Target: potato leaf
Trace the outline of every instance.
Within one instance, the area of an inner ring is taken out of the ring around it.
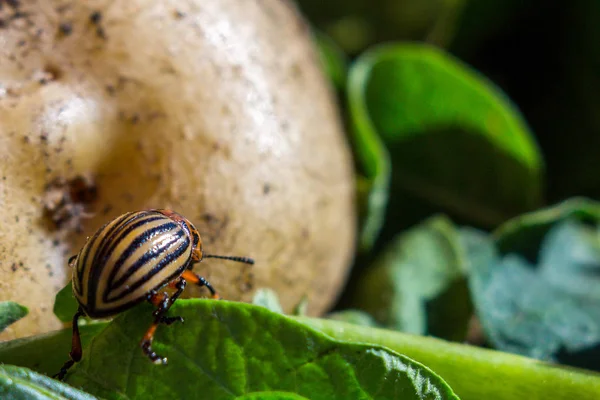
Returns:
[[[400,226],[414,223],[435,210],[441,210],[480,226],[494,226],[513,216],[539,206],[541,198],[543,163],[533,136],[516,108],[496,86],[443,51],[430,46],[415,44],[392,44],[377,47],[360,56],[351,69],[349,76],[348,94],[353,125],[358,136],[377,137],[382,139],[391,156],[391,191],[386,221],[393,221],[393,225],[385,229],[385,234],[394,235]],[[387,172],[381,168],[373,176],[387,176]]]
[[[523,214],[504,223],[493,233],[499,250],[503,255],[510,252],[519,254],[533,262],[537,260],[541,244],[548,231],[557,223],[567,220],[574,220],[590,224],[600,224],[600,203],[586,198],[575,197],[552,206],[534,212]]]
[[[24,306],[12,301],[5,301],[0,303],[0,332],[4,331],[7,327],[20,319],[24,317],[28,314],[28,309]]]
[[[37,372],[46,374],[51,376],[58,372],[63,363],[68,360],[71,347],[71,340],[72,332],[70,328],[58,331],[52,332],[46,334],[2,342],[0,344],[0,363],[9,364],[29,368]],[[81,337],[84,348],[86,347],[94,336],[100,332],[106,325],[106,323],[94,323],[80,326]]]
[[[463,400],[514,400],[518,399],[537,400],[597,400],[600,396],[600,374],[589,371],[547,363],[534,359],[503,352],[450,342],[434,338],[408,334],[378,328],[359,326],[333,320],[302,317],[296,317],[302,322],[336,339],[366,343],[378,343],[416,360],[430,367],[443,377],[452,387],[456,394]]]
[[[360,284],[352,295],[353,306],[368,312],[383,326],[397,330],[417,334],[428,334],[459,341],[465,338],[468,322],[472,312],[467,285],[463,278],[464,264],[457,231],[453,224],[443,215],[431,218],[422,224],[398,236],[389,246],[375,263],[369,267],[359,279]]]
[[[538,265],[534,265],[518,253],[499,254],[489,236],[472,231],[465,231],[463,235],[470,259],[470,285],[478,315],[486,334],[495,347],[501,350],[517,353],[544,360],[557,361],[557,355],[565,351],[569,353],[590,350],[600,343],[600,247],[598,232],[580,223],[566,220],[554,225],[548,232],[543,241]]]
[[[203,398],[217,399],[232,399],[271,391],[291,393],[313,399],[383,399],[396,398],[401,393],[403,399],[458,399],[442,379],[422,365],[384,348],[372,345],[338,342],[289,318],[257,306],[232,302],[195,299],[176,302],[169,315],[180,315],[185,318],[185,323],[159,327],[153,349],[169,358],[169,365],[154,365],[140,352],[139,341],[151,320],[151,306],[143,304],[119,316],[94,338],[83,359],[66,378],[69,383],[104,398],[155,399],[189,398],[190,394],[202,394]]]
[[[360,164],[361,174],[357,177],[358,204],[361,223],[359,239],[360,250],[364,252],[370,250],[378,237],[384,223],[389,194],[391,171],[390,156],[369,116],[369,112],[365,103],[363,89],[364,72],[360,69],[352,68],[349,73],[347,94],[348,100],[349,129],[352,136],[352,142],[355,156]]]
[[[236,400],[309,400],[308,398],[293,393],[287,392],[273,391],[271,392],[257,392],[249,394],[236,397]]]
[[[66,286],[57,293],[55,300],[53,311],[56,316],[63,322],[68,322],[72,321],[73,316],[76,312],[78,308],[77,300],[75,298],[73,294],[72,288],[72,284],[70,281]]]
[[[96,398],[86,393],[71,387],[58,381],[25,368],[8,365],[0,365],[0,398],[8,400],[92,400]]]

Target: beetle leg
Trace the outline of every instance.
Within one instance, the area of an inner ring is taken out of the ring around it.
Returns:
[[[183,323],[184,321],[183,317],[179,316],[170,317],[164,316],[162,316],[159,322],[166,325],[170,325],[175,322],[179,322]]]
[[[196,274],[192,270],[187,270],[182,273],[181,277],[185,280],[189,282],[197,285],[201,287],[205,285],[211,293],[213,299],[220,299],[220,297],[210,283],[204,278]]]
[[[153,316],[157,317],[160,306],[164,308],[169,305],[164,301],[171,301],[171,303],[175,301],[172,297],[169,299],[167,292],[159,293],[152,289],[147,296],[147,301],[159,308],[153,312]],[[162,316],[159,322],[163,324],[170,325],[173,323],[178,321],[183,323],[184,319],[179,316],[172,317]],[[171,287],[178,288],[177,286],[179,281],[173,281],[167,286]]]
[[[59,380],[63,380],[69,368],[71,368],[75,363],[80,361],[82,357],[82,349],[79,329],[78,326],[78,321],[80,317],[85,315],[80,307],[74,315],[73,320],[72,346],[69,354],[71,359],[64,363],[64,364],[60,370],[57,374],[53,375],[53,378],[57,378]]]
[[[162,323],[169,325],[178,320],[183,322],[183,318],[179,316],[175,317],[168,317],[165,315],[173,304],[181,294],[185,288],[186,284],[185,280],[180,278],[175,284],[177,291],[170,297],[165,293],[159,294],[154,291],[149,294],[149,301],[158,307],[153,313],[154,321],[146,332],[140,344],[141,348],[145,355],[149,357],[151,361],[157,364],[167,364],[167,358],[159,356],[157,353],[152,350],[152,344],[156,330],[159,324]]]

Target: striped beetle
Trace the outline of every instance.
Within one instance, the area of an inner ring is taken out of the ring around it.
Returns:
[[[192,272],[193,265],[207,258],[217,258],[252,264],[254,260],[244,257],[210,255],[204,254],[199,233],[189,220],[171,210],[165,208],[126,213],[114,219],[102,227],[88,240],[79,253],[69,259],[69,265],[73,268],[72,285],[79,307],[73,318],[73,332],[70,358],[54,377],[62,380],[70,367],[81,360],[82,350],[78,324],[79,318],[84,315],[94,318],[107,318],[120,313],[145,300],[157,307],[153,314],[154,319],[140,343],[143,352],[153,363],[166,364],[168,360],[152,351],[153,336],[160,323],[168,325],[183,320],[180,316],[170,317],[165,314],[183,291],[188,282],[207,287],[215,299],[220,298],[208,281]],[[166,286],[176,290],[170,295],[157,292]]]

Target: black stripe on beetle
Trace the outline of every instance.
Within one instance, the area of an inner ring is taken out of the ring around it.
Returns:
[[[110,301],[122,300],[125,296],[130,294],[143,285],[155,276],[159,274],[172,263],[181,257],[181,255],[185,253],[189,245],[189,239],[186,238],[184,243],[183,243],[174,250],[169,252],[162,260],[154,265],[151,270],[136,281],[131,281],[123,280],[120,286],[115,288],[115,290],[121,287],[124,287],[127,283],[127,288],[118,295],[120,296],[110,299]],[[179,276],[187,266],[186,263],[178,268],[173,270],[173,275]],[[171,276],[167,276],[165,281],[160,281],[163,286],[174,278]],[[137,271],[132,271],[131,274],[132,274]]]
[[[128,268],[127,272],[123,275],[128,276],[136,270],[135,265],[144,260],[143,264],[147,263],[152,258],[164,251],[165,247],[165,242],[160,243],[160,247],[152,248],[151,251],[146,252],[129,267],[123,265],[140,247],[156,237],[158,235],[163,235],[167,236],[169,240],[167,244],[175,242],[185,234],[181,229],[177,229],[177,225],[171,222],[153,228],[147,229],[132,240],[128,237],[129,245],[120,255],[116,262],[109,279],[111,283],[115,280],[116,273],[123,268]],[[176,233],[173,235],[164,235],[172,232]]]
[[[83,356],[78,326],[79,317],[86,315],[92,318],[105,318],[114,316],[145,300],[155,305],[154,320],[140,343],[143,352],[153,363],[166,364],[167,359],[156,354],[152,349],[153,334],[160,323],[168,325],[176,321],[182,321],[181,317],[167,317],[167,311],[180,295],[188,282],[201,286],[206,286],[214,299],[220,298],[208,281],[192,272],[193,265],[208,257],[225,259],[254,265],[254,260],[245,257],[210,255],[204,254],[200,235],[192,223],[181,215],[165,208],[125,213],[101,227],[87,242],[78,254],[70,259],[73,266],[73,292],[80,306],[73,318],[73,334],[70,358],[54,377],[62,380],[70,367]],[[171,294],[158,292],[165,286],[176,290]]]
[[[163,219],[159,216],[149,216],[151,217],[142,218],[138,217],[134,218],[130,221],[121,224],[113,234],[109,234],[105,236],[106,243],[99,252],[96,253],[94,262],[105,262],[114,252],[116,246],[126,240],[130,241],[131,240],[125,237],[137,229],[146,225],[151,222]],[[147,230],[142,231],[142,235],[149,233],[151,233]],[[166,225],[173,226],[170,221]],[[134,221],[136,223],[130,223]]]
[[[79,283],[83,281],[84,267],[82,266],[87,265],[89,254],[88,248],[89,249],[93,247],[103,231],[109,224],[106,224],[97,231],[94,235],[91,240],[88,241],[80,253],[77,257],[77,262],[76,266],[77,270],[77,278],[78,282],[73,283]],[[135,213],[130,212],[122,215],[115,220],[110,222],[114,223],[113,228],[107,234],[111,234],[114,229],[116,229],[123,220],[134,214]],[[84,293],[80,293],[81,295]]]
[[[102,297],[106,298],[106,289],[101,289],[100,284],[107,282],[106,277],[102,278],[104,274],[118,272],[119,270],[114,263],[109,263],[110,258],[113,254],[116,246],[123,243],[129,243],[135,239],[127,236],[137,229],[141,229],[153,222],[166,219],[166,217],[156,214],[138,212],[128,219],[123,221],[116,225],[105,235],[101,234],[102,240],[89,265],[83,265],[84,270],[90,270],[89,275],[87,293],[87,306],[91,309],[105,309],[108,305],[101,301],[97,305],[98,296],[98,292],[102,292]],[[87,251],[91,252],[94,247],[90,247]]]

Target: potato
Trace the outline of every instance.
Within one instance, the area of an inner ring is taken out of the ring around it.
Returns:
[[[241,264],[211,259],[197,266],[195,271],[209,279],[226,299],[248,301],[256,288],[269,287],[279,293],[284,310],[289,312],[306,294],[311,316],[321,314],[333,303],[347,274],[355,239],[354,183],[351,158],[332,93],[320,70],[308,29],[289,2],[278,0],[175,0],[149,1],[135,0],[87,1],[31,0],[15,8],[5,3],[0,13],[0,175],[0,300],[13,300],[30,307],[30,315],[3,333],[2,340],[39,333],[62,327],[52,312],[55,293],[69,281],[71,273],[66,261],[98,227],[123,212],[149,208],[172,208],[189,218],[201,232],[206,253],[255,257],[257,263],[249,270]],[[205,295],[203,290],[187,286],[192,296]]]

